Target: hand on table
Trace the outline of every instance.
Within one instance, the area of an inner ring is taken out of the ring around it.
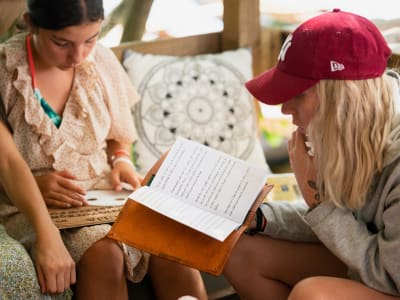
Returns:
[[[35,178],[43,197],[45,201],[48,206],[53,206],[63,208],[67,208],[72,206],[77,207],[89,204],[84,197],[86,191],[81,188],[72,181],[77,178],[69,172],[65,170],[63,171],[58,171],[54,172],[44,175],[39,176],[35,176]]]

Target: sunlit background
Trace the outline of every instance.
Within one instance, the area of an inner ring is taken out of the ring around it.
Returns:
[[[400,21],[400,14],[398,8],[399,0],[332,0],[328,1],[314,0],[260,0],[261,21],[263,26],[294,26],[300,22],[321,12],[337,8],[357,13],[373,20],[385,30],[389,27],[391,31],[386,34],[391,35],[399,31]],[[218,31],[221,30],[223,25],[221,20],[222,10],[223,9],[222,0],[154,0],[146,26],[146,31],[142,40],[150,40],[158,38],[162,35],[168,35],[176,37],[202,33]],[[103,38],[102,42],[108,46],[116,46],[122,33],[122,28],[117,26],[107,36]],[[120,0],[104,0],[105,10],[107,14],[120,3]],[[400,42],[399,39],[392,42]]]
[[[314,0],[260,0],[261,25],[286,29],[292,29],[306,19],[325,11],[329,11],[336,8],[360,14],[374,21],[381,29],[393,51],[400,54],[400,13],[398,9],[399,0],[332,0],[328,1]],[[146,25],[146,30],[142,40],[151,40],[166,36],[178,37],[217,31],[222,30],[223,23],[221,19],[223,7],[222,0],[154,0]],[[118,45],[122,32],[122,26],[117,26],[99,42],[111,47]],[[272,118],[277,116],[282,117],[279,106],[271,106],[261,105],[263,117]],[[104,0],[106,14],[110,13],[120,2],[120,0]]]
[[[362,15],[370,19],[377,24],[394,52],[400,53],[400,14],[398,8],[399,0],[278,0],[260,0],[261,27],[270,27],[285,30],[292,30],[300,23],[307,19],[323,12],[337,8]],[[221,31],[223,24],[221,18],[223,10],[222,0],[153,0],[153,2],[147,22],[143,40],[151,40],[168,36],[179,37],[210,32]],[[292,132],[290,117],[282,114],[279,106],[273,106],[260,104],[262,118],[260,118],[260,127],[265,137],[264,141],[264,151],[271,161],[281,161],[286,159],[286,144],[283,139]],[[122,34],[122,26],[117,26],[103,38],[100,42],[110,47],[118,45]],[[110,13],[120,2],[120,0],[104,0],[106,14]]]

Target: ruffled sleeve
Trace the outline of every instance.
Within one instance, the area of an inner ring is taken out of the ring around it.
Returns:
[[[139,101],[139,96],[135,88],[134,88],[121,64],[111,50],[98,44],[93,57],[95,65],[101,79],[109,108],[111,119],[111,127],[107,138],[110,139],[125,143],[130,143],[136,140],[137,136],[131,112],[135,103]]]

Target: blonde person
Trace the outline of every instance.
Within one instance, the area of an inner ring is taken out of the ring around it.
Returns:
[[[282,47],[276,66],[246,83],[247,89],[259,100],[268,104],[282,104],[282,113],[291,115],[293,124],[298,126],[288,144],[289,156],[292,168],[305,201],[298,204],[272,202],[262,205],[252,228],[258,230],[259,234],[242,236],[228,261],[224,273],[243,299],[335,300],[340,299],[365,300],[370,299],[379,300],[398,299],[400,295],[400,184],[400,115],[399,88],[397,76],[392,72],[386,73],[385,69],[391,52],[383,37],[375,25],[361,16],[335,9],[306,21],[290,34]]]
[[[24,16],[29,32],[17,35],[0,46],[0,89],[8,122],[12,130],[15,143],[34,175],[46,204],[63,208],[86,205],[84,197],[86,191],[92,189],[121,189],[121,183],[125,182],[136,188],[142,180],[135,171],[129,158],[130,145],[136,138],[130,110],[138,97],[121,65],[111,51],[97,43],[103,18],[103,4],[101,0],[27,0],[28,11]],[[73,296],[77,299],[128,299],[126,278],[135,282],[141,281],[144,275],[149,273],[157,299],[175,299],[183,295],[190,295],[203,299],[207,296],[199,271],[155,257],[107,238],[110,225],[104,224],[60,231],[62,238],[76,264],[76,283]],[[0,200],[1,221],[11,236],[25,245],[29,251],[34,241],[33,230],[27,226],[23,215],[15,213],[13,203],[4,195]]]
[[[45,294],[59,294],[67,290],[70,284],[74,284],[76,279],[75,264],[64,245],[59,232],[49,217],[46,206],[30,170],[14,145],[12,138],[4,124],[0,120],[0,189],[4,191],[18,208],[30,221],[36,234],[35,268],[30,257],[22,245],[7,235],[4,229],[0,224],[0,299],[22,299],[29,300],[44,299]],[[56,299],[70,299],[72,294],[70,290],[63,295],[59,295]]]

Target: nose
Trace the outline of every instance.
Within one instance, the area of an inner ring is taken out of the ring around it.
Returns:
[[[281,110],[282,114],[288,115],[293,113],[293,109],[290,104],[291,101],[288,101],[282,104],[281,105]]]
[[[70,55],[72,63],[75,65],[79,65],[84,59],[85,58],[84,51],[84,47],[80,45],[76,45],[78,46],[74,46],[72,50]]]

